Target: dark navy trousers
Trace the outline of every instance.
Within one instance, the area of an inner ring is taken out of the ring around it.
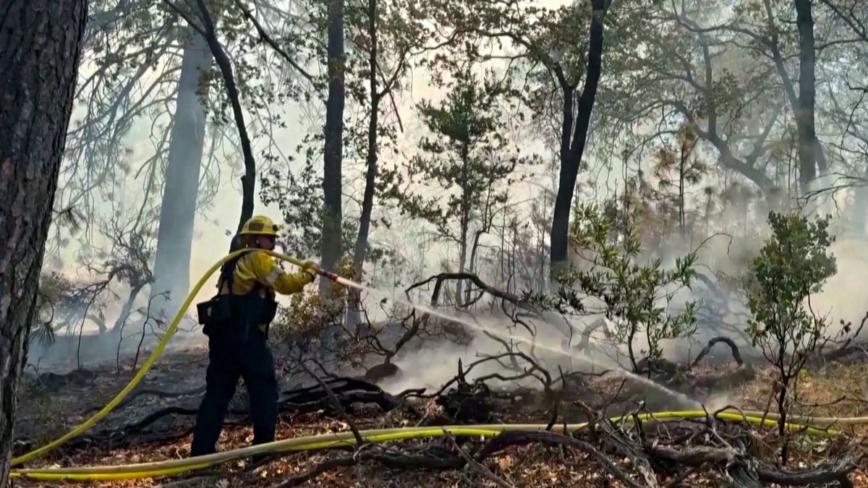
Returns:
[[[274,442],[278,408],[278,388],[273,357],[267,343],[266,335],[254,326],[246,334],[236,329],[215,327],[209,336],[209,363],[206,374],[206,392],[199,409],[191,447],[191,457],[215,453],[216,446],[230,402],[235,393],[239,378],[243,379],[248,392],[250,419],[253,425],[253,445]]]

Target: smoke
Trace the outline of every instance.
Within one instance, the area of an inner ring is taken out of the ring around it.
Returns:
[[[159,336],[167,329],[168,321],[159,319],[148,305],[147,293],[132,293],[128,286],[117,283],[110,283],[104,288],[79,277],[79,279],[43,281],[43,293],[45,297],[40,306],[40,320],[49,322],[54,331],[53,341],[47,342],[42,334],[30,341],[27,359],[28,366],[39,373],[51,371],[65,372],[76,368],[108,363],[114,364],[138,352],[141,359],[159,343]],[[201,334],[193,333],[196,323],[187,315],[182,320],[168,350],[182,349],[197,341]],[[62,283],[62,290],[55,286],[58,282]],[[131,304],[126,303],[133,297]],[[38,322],[34,327],[42,326]]]
[[[811,298],[811,306],[818,315],[827,315],[834,321],[832,330],[836,333],[841,330],[840,321],[851,322],[858,327],[868,311],[868,289],[865,285],[865,278],[868,274],[868,242],[863,239],[850,239],[839,240],[830,247],[837,259],[838,273],[830,278],[822,291]]]
[[[502,314],[487,311],[472,314],[466,319],[478,325],[472,328],[476,337],[467,347],[450,344],[434,344],[400,355],[396,363],[402,370],[402,375],[384,384],[387,390],[397,392],[407,388],[437,388],[456,375],[459,360],[466,367],[481,358],[505,352],[504,345],[487,334],[519,344],[519,349],[525,353],[532,349],[527,341],[536,341],[535,355],[550,372],[557,372],[559,367],[568,371],[630,367],[626,360],[627,348],[607,338],[604,329],[614,330],[615,324],[609,323],[590,334],[591,349],[578,353],[569,349],[582,341],[582,333],[587,327],[600,321],[603,316],[567,317],[548,312],[543,317],[525,321],[536,330],[532,335]],[[691,289],[683,288],[677,290],[669,305],[670,311],[677,312],[688,300],[701,303],[696,333],[690,337],[663,341],[664,358],[683,364],[693,359],[712,337],[727,336],[738,345],[744,358],[749,361],[764,361],[761,352],[752,346],[746,334],[749,311],[740,295],[729,293],[716,277],[717,272],[734,274],[746,272],[752,259],[758,252],[769,232],[767,228],[758,226],[743,237],[722,235],[705,242],[699,252],[698,270],[705,279],[696,282]],[[855,331],[868,312],[868,289],[861,285],[868,270],[868,241],[845,235],[829,249],[837,257],[838,273],[828,280],[821,292],[811,297],[810,304],[817,316],[825,316],[830,325],[827,334],[833,337],[841,331],[841,322],[853,322]],[[500,373],[510,375],[510,369],[492,360],[472,370],[469,379]],[[649,254],[647,259],[660,258],[665,269],[673,267],[677,252]],[[733,404],[733,399],[723,391],[708,399],[712,404]],[[647,350],[647,344],[641,335],[633,343],[635,351]],[[538,380],[524,379],[525,386],[539,386]],[[724,348],[719,356],[729,358],[729,351]],[[689,246],[672,245],[670,249],[685,249]]]
[[[735,200],[709,227],[733,235],[732,240],[723,234],[708,241],[701,250],[698,270],[710,279],[712,287],[702,281],[691,290],[679,290],[669,307],[675,312],[688,301],[698,300],[708,307],[725,308],[724,318],[731,324],[728,330],[717,327],[712,320],[701,320],[695,337],[665,342],[665,356],[677,361],[695,354],[704,341],[715,335],[726,335],[748,350],[750,346],[739,333],[744,327],[744,305],[738,298],[716,290],[715,272],[741,273],[761,244],[767,230],[761,223],[767,209],[748,203],[754,201],[746,197]],[[859,323],[865,314],[868,291],[860,284],[868,266],[863,257],[868,249],[868,241],[848,237],[836,243],[832,249],[838,259],[839,272],[810,303],[819,314],[828,314],[835,325],[832,332],[838,332],[838,321]],[[195,225],[193,250],[189,266],[190,280],[193,284],[219,259],[223,257],[228,246],[227,229],[234,229],[241,202],[239,191],[226,182],[211,200],[206,214],[220,218],[216,221],[198,217]],[[441,344],[399,357],[406,374],[397,386],[435,384],[454,375],[458,359],[467,365],[485,354],[496,354],[503,345],[483,335],[467,347]],[[115,360],[119,339],[118,335],[89,336],[96,329],[91,320],[85,320],[84,330],[87,337],[80,340],[78,335],[61,336],[51,349],[38,344],[31,345],[30,363],[68,365],[81,359],[84,364]],[[537,328],[536,339],[552,349],[576,345],[582,331],[602,317],[565,317],[547,313],[545,320],[532,321]],[[752,76],[763,62],[729,46],[716,59],[715,77],[734,76],[740,86],[751,87]],[[429,260],[412,263],[413,273],[423,274],[437,266],[442,249],[411,243],[405,226],[396,225],[388,239],[395,239],[395,247],[405,246],[404,254],[418,255]],[[151,126],[162,125],[143,116],[130,132],[137,151],[132,159],[145,159],[148,155],[138,149],[150,152]],[[651,253],[646,258],[662,258],[665,267],[672,267],[675,259],[698,244],[699,239],[686,239],[682,242],[670,239],[668,248]],[[624,354],[624,347],[608,340],[602,330],[597,330],[590,341],[601,352],[593,359],[603,364]],[[505,317],[477,312],[471,318],[485,324],[486,329],[501,331],[503,336],[526,334]],[[121,348],[128,353],[136,344],[144,329],[150,345],[154,336],[144,324],[142,314],[132,313]],[[486,280],[512,290],[532,289],[539,292],[546,292],[533,281],[511,282],[489,266],[476,272]],[[280,140],[281,152],[292,153],[304,136],[296,120],[289,123],[290,129],[274,130],[273,139]],[[118,298],[109,298],[103,309],[105,323],[112,324],[121,313],[125,290],[117,289]],[[545,248],[523,249],[513,254],[529,261],[527,269],[543,269]],[[422,75],[411,79],[414,97],[432,99],[441,98]],[[727,120],[726,115],[720,115],[719,125],[750,125],[752,134],[762,132],[760,121],[763,114],[757,113],[754,120]],[[211,276],[192,303],[206,299],[213,294],[216,277]],[[257,201],[257,213],[263,213],[279,221],[280,210]],[[84,317],[84,306],[59,307],[58,314]],[[415,122],[411,107],[401,106],[402,117],[411,126]],[[408,134],[400,139],[411,156],[416,138]],[[550,351],[539,353],[554,363],[565,360],[564,355]],[[715,188],[728,186],[720,177],[703,183]],[[498,370],[496,363],[489,363],[478,370],[481,375]],[[749,105],[750,112],[769,112],[766,104]],[[148,306],[144,295],[135,302],[134,311]],[[378,285],[401,280],[391,277],[378,280]],[[635,344],[638,351],[648,347],[639,338]],[[404,290],[396,285],[390,292],[401,295]],[[292,104],[289,113],[301,113],[298,106]],[[559,0],[544,2],[549,5],[569,3]],[[375,311],[379,308],[375,301],[366,307]],[[521,145],[528,146],[539,141],[525,140]],[[185,297],[175,296],[171,299],[178,304]],[[645,129],[657,125],[643,120]],[[373,314],[374,320],[383,320],[385,316]],[[195,332],[190,340],[203,338]],[[619,141],[605,141],[614,147]]]
[[[533,365],[526,360],[521,358],[497,358],[507,352],[507,343],[517,352],[522,352],[551,374],[551,379],[556,382],[558,378],[558,370],[598,373],[618,367],[612,359],[602,354],[577,354],[564,346],[562,332],[551,326],[551,322],[540,318],[523,320],[525,326],[518,326],[502,313],[477,313],[470,316],[455,313],[443,312],[460,320],[474,337],[466,346],[453,343],[424,343],[419,350],[405,351],[397,356],[395,363],[403,371],[400,375],[384,383],[384,389],[395,393],[412,388],[426,388],[433,392],[457,375],[460,361],[468,381],[485,377],[488,385],[494,387],[512,385],[538,389],[542,387],[540,379],[525,374]]]

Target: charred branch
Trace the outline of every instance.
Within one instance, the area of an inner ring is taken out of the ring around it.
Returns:
[[[695,367],[703,359],[710,353],[715,345],[719,343],[724,343],[729,347],[732,354],[733,359],[740,368],[745,364],[740,353],[740,350],[733,340],[726,337],[721,336],[710,339],[706,346],[701,350],[689,367],[691,369]]]
[[[473,273],[462,272],[458,273],[441,273],[425,280],[412,285],[405,290],[405,293],[409,299],[411,291],[434,282],[434,287],[432,291],[431,306],[435,307],[437,306],[444,282],[449,281],[466,280],[470,282],[482,291],[498,299],[521,306],[528,306],[527,301],[516,295],[499,290],[488,285]]]

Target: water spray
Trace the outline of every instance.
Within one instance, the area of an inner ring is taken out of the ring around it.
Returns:
[[[368,287],[330,272],[322,270],[317,270],[320,275],[343,286],[380,296],[386,300],[390,300],[398,304],[407,306],[435,317],[463,325],[482,332],[486,332],[504,339],[516,340],[556,354],[574,359],[591,366],[599,366],[596,361],[585,356],[567,352],[560,348],[553,347],[522,337],[505,334],[499,330],[458,317],[430,307],[412,302],[409,298],[403,299],[392,298],[390,293],[372,287]],[[639,382],[672,396],[691,405],[701,407],[702,403],[682,393],[666,387],[650,379],[634,373],[619,366],[609,372],[619,376]],[[549,326],[548,322],[542,321]]]

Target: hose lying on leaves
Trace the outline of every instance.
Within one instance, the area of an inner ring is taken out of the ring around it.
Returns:
[[[192,458],[158,462],[112,466],[97,466],[72,468],[14,469],[10,476],[52,481],[67,480],[127,480],[179,474],[204,468],[229,461],[246,458],[258,454],[278,453],[290,451],[307,451],[354,445],[356,441],[352,431],[289,439]],[[494,424],[492,425],[427,427],[416,427],[368,430],[359,432],[365,441],[373,443],[443,436],[445,431],[454,436],[470,436],[493,437],[503,432],[514,431],[545,431],[548,426],[544,424],[518,424],[510,425]],[[641,421],[648,422],[706,418],[712,414],[702,410],[692,411],[677,411],[641,414],[636,417]],[[776,420],[729,411],[714,414],[718,420],[743,421],[763,425],[776,425]],[[832,435],[837,433],[795,424],[786,424],[790,430],[804,430],[810,433]],[[554,426],[553,430],[571,432],[587,429],[589,423]],[[612,417],[611,422],[632,422],[633,417]]]

